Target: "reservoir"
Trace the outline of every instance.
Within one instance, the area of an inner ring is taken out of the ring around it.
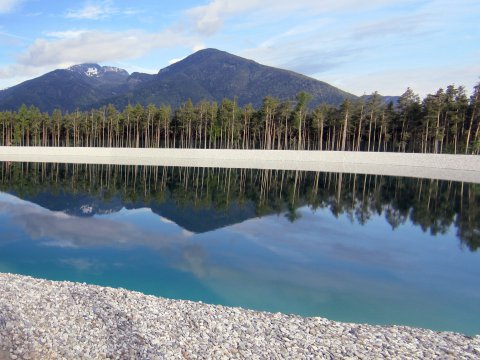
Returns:
[[[480,185],[451,181],[327,172],[186,167],[0,162],[0,271],[55,280],[67,280],[129,289],[158,296],[306,316],[321,316],[332,320],[361,323],[407,325],[432,329],[456,331],[471,335],[480,333],[480,254]]]

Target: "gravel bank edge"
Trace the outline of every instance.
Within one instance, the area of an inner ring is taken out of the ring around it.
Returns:
[[[10,147],[0,146],[0,161],[17,161],[67,163],[134,165],[204,167],[229,168],[245,168],[314,171],[367,174],[423,178],[480,183],[480,156],[476,155],[429,154],[409,153],[332,151],[263,150],[190,149],[155,149],[133,148],[99,148],[77,147]]]
[[[337,322],[318,317],[304,318],[298,316],[263,312],[200,303],[189,301],[160,298],[126,290],[63,281],[58,282],[11,274],[0,273],[0,359],[176,359],[213,358],[280,359],[284,358],[307,359],[381,358],[396,359],[476,359],[480,358],[480,336],[471,337],[451,332],[440,332],[403,326],[378,326]]]

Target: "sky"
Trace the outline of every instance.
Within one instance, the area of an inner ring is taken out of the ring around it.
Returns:
[[[155,73],[168,65],[204,48],[215,48],[268,65],[292,70],[326,82],[356,95],[369,94],[376,91],[383,95],[400,95],[409,87],[422,96],[452,84],[465,86],[469,94],[480,77],[480,0],[372,0],[368,1],[346,0],[231,0],[177,1],[155,0],[148,1],[98,0],[76,1],[0,0],[0,89],[6,88],[53,70],[81,63],[91,62],[123,68],[130,72]]]

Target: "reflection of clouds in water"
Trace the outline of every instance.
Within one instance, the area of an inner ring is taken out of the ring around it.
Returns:
[[[0,202],[4,202],[3,201],[11,203],[18,203],[16,204],[22,203],[26,203],[27,201],[21,199],[8,193],[2,192],[0,192]],[[31,204],[34,206],[36,206],[32,203],[29,204]]]
[[[159,217],[160,221],[168,224],[173,224],[174,222],[164,217],[160,216]]]
[[[199,277],[203,277],[210,272],[206,263],[207,254],[200,245],[192,243],[191,238],[195,235],[189,231],[178,228],[177,233],[166,235],[158,231],[148,232],[133,223],[126,222],[126,217],[122,216],[122,220],[109,219],[104,217],[76,217],[64,213],[51,211],[29,202],[20,200],[14,196],[8,195],[0,199],[0,213],[10,218],[12,223],[21,228],[31,239],[40,241],[42,245],[64,248],[79,248],[105,246],[117,248],[145,246],[158,251],[172,267],[191,272]],[[87,270],[99,266],[88,259],[63,259],[62,263],[73,267],[79,270]],[[141,212],[151,212],[150,209],[142,209]],[[139,213],[135,209],[132,214]],[[3,243],[8,240],[2,240]]]
[[[319,253],[319,250],[324,250],[325,242],[324,240],[332,235],[336,237],[341,235],[341,230],[333,229],[333,235],[328,223],[321,221],[313,222],[302,213],[302,219],[292,223],[283,216],[272,215],[254,219],[238,224],[232,226],[227,230],[247,238],[253,243],[258,246],[265,249],[279,257],[288,258],[297,262],[309,262],[313,261],[312,257]]]
[[[374,249],[362,248],[358,245],[354,246],[350,246],[340,243],[335,243],[330,246],[331,253],[335,255],[336,258],[344,261],[372,266],[372,265],[393,268],[391,267],[403,268],[407,265],[400,259],[398,255],[390,251],[385,251],[381,249]]]
[[[167,235],[154,230],[148,232],[134,223],[125,221],[128,215],[122,217],[122,221],[104,217],[77,217],[58,212],[53,212],[10,195],[3,195],[4,202],[0,197],[0,212],[7,215],[33,239],[41,241],[43,245],[59,247],[85,247],[100,246],[119,247],[146,246],[150,248],[160,250],[171,266],[190,272],[201,278],[211,276],[222,277],[231,270],[240,271],[262,272],[262,276],[276,276],[280,263],[283,270],[289,268],[298,273],[300,268],[305,271],[324,262],[342,261],[364,265],[393,265],[395,258],[389,249],[376,250],[361,245],[367,242],[357,241],[355,243],[343,241],[350,235],[348,227],[338,227],[338,223],[325,216],[320,212],[314,213],[306,207],[298,210],[303,217],[293,224],[282,216],[269,216],[249,220],[217,231],[223,235],[222,242],[228,239],[240,239],[248,250],[236,254],[235,249],[225,250],[223,254],[218,253],[214,242],[206,240],[199,243],[193,233],[183,229],[176,229],[176,233]],[[266,257],[258,255],[258,249],[264,249],[270,254]],[[313,275],[303,274],[308,278],[320,275],[314,271],[307,271]],[[224,254],[231,261],[221,261]],[[167,223],[166,219],[160,221]]]
[[[187,238],[187,237],[191,237],[195,235],[194,233],[188,230],[184,229],[183,229],[181,233],[182,233],[183,236]]]
[[[207,254],[201,246],[197,245],[191,245],[184,248],[182,254],[182,262],[175,263],[174,266],[180,270],[187,271],[193,274],[199,278],[204,278],[212,275],[210,267],[207,263]]]
[[[213,290],[223,296],[228,283],[239,284],[252,290],[262,288],[262,284],[275,283],[278,291],[295,287],[298,295],[302,286],[307,293],[320,288],[340,289],[349,287],[354,282],[368,282],[368,280],[343,269],[332,269],[331,264],[337,260],[367,262],[379,253],[365,251],[358,245],[338,243],[340,238],[346,234],[349,230],[333,228],[337,223],[329,221],[307,209],[300,209],[303,218],[292,224],[282,216],[269,216],[258,219],[253,219],[225,228],[220,229],[208,235],[198,236],[182,229],[176,228],[176,233],[169,235],[160,232],[161,227],[154,228],[148,233],[142,226],[142,221],[138,224],[128,221],[129,213],[125,213],[121,218],[93,217],[87,218],[71,216],[63,213],[53,212],[28,202],[10,201],[0,201],[0,212],[7,215],[33,239],[41,241],[41,244],[59,247],[84,247],[105,246],[117,248],[143,246],[159,251],[161,258],[173,268],[191,273]],[[82,271],[95,269],[96,264],[87,259],[65,259],[62,263]],[[219,246],[219,242],[224,245],[226,240],[233,241],[231,246]]]
[[[128,248],[144,246],[158,253],[159,261],[170,267],[193,275],[207,288],[221,298],[236,304],[240,301],[246,304],[279,299],[277,303],[294,303],[315,309],[333,299],[337,293],[356,287],[371,288],[373,279],[355,273],[350,270],[332,266],[339,259],[347,259],[361,253],[361,245],[344,244],[338,241],[349,231],[343,228],[335,228],[336,223],[306,209],[299,209],[303,217],[293,224],[282,216],[267,216],[260,219],[253,219],[208,233],[198,235],[182,229],[168,221],[160,219],[149,210],[134,211],[126,210],[112,215],[84,218],[50,211],[28,202],[0,198],[0,213],[42,245],[79,248],[102,246],[114,248]],[[122,265],[102,262],[84,257],[73,257],[60,259],[61,266],[72,268],[80,272],[103,272],[108,268]],[[379,291],[388,292],[392,290],[391,285],[378,283],[374,284]],[[360,262],[367,262],[374,254],[366,252]]]
[[[65,259],[61,259],[60,261],[61,263],[74,268],[75,269],[79,271],[87,271],[96,269],[102,266],[99,262],[90,259],[82,258],[67,258]]]
[[[379,242],[384,244],[385,240],[367,227],[361,228],[354,224],[344,223],[321,211],[314,212],[307,207],[298,210],[303,218],[293,223],[289,222],[285,217],[275,215],[254,219],[232,226],[227,230],[234,234],[238,234],[247,238],[257,246],[267,250],[279,258],[285,258],[291,263],[314,263],[321,259],[326,259],[338,261],[357,263],[358,265],[369,266],[373,265],[404,268],[405,264],[398,255],[406,252],[399,243],[394,243],[388,246],[377,246]]]
[[[227,250],[221,253],[208,243],[204,245],[216,252],[210,256],[216,261],[223,257],[229,260],[225,264],[230,270],[231,281],[239,281],[244,283],[246,287],[261,287],[262,282],[270,287],[274,284],[278,287],[272,291],[276,293],[288,289],[297,294],[313,297],[320,302],[331,298],[332,294],[348,293],[355,288],[358,295],[374,290],[375,293],[396,293],[401,289],[406,291],[402,284],[402,274],[415,272],[405,255],[412,250],[403,248],[402,241],[390,241],[385,245],[385,232],[377,233],[375,229],[359,228],[345,219],[336,219],[328,213],[313,212],[307,207],[298,210],[303,215],[299,221],[292,223],[282,216],[268,216],[258,219],[249,220],[222,230],[222,235],[218,242],[228,238],[235,239],[232,244],[240,249],[239,254]]]
[[[144,231],[133,224],[102,218],[92,218],[75,217],[59,212],[53,212],[28,202],[18,203],[0,201],[0,213],[8,214],[12,222],[19,226],[34,240],[42,240],[43,244],[64,247],[111,246],[119,247],[144,245],[159,248],[167,246],[169,243],[181,240],[182,235],[165,236]]]

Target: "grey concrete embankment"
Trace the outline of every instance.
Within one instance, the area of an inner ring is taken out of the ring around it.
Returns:
[[[480,156],[461,155],[395,153],[363,152],[309,151],[247,150],[185,149],[147,149],[125,148],[21,147],[0,147],[0,161],[20,161],[111,164],[138,165],[218,167],[272,169],[339,172],[415,177],[480,183]]]
[[[129,291],[68,282],[55,282],[14,275],[0,273],[0,359],[153,359],[303,359],[476,359],[480,358],[480,336],[471,337],[449,332],[439,332],[402,326],[377,326],[335,322],[320,318],[304,318],[297,316],[252,311],[185,301],[160,298]]]

